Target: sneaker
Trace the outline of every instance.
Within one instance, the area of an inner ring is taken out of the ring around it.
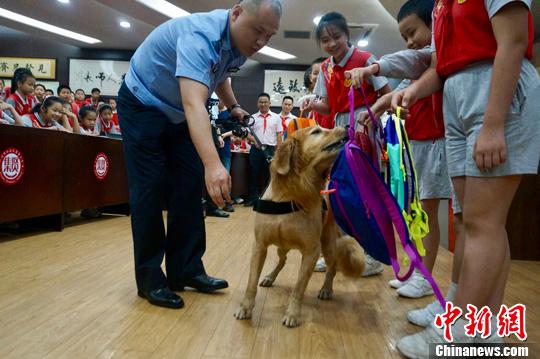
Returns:
[[[380,274],[383,270],[383,264],[372,257],[370,256],[366,253],[365,256],[365,266],[364,270],[362,274],[362,277],[366,277],[375,275]]]
[[[244,203],[244,199],[243,199],[240,197],[235,197],[237,198],[233,198],[233,204],[240,204]]]
[[[411,277],[411,278],[405,285],[398,289],[397,288],[397,293],[401,296],[411,298],[420,298],[429,295],[433,295],[433,290],[431,286],[427,280],[419,273],[415,272]]]
[[[438,303],[437,299],[423,308],[409,311],[407,314],[407,318],[410,323],[423,327],[428,327],[432,323],[433,323],[435,318],[437,314],[442,314],[444,311],[439,302]]]
[[[248,200],[244,202],[244,207],[253,207],[255,203],[255,200]]]
[[[432,324],[420,332],[415,334],[403,337],[398,342],[396,346],[398,349],[405,357],[413,359],[429,359],[429,344],[440,343],[447,343],[444,338],[442,329],[436,327]],[[467,337],[464,333],[464,330],[452,326],[452,332],[454,340],[453,343],[473,343],[474,338]]]
[[[392,279],[394,280],[390,280],[388,283],[392,288],[397,289],[401,287],[407,283],[408,281],[409,280],[403,281],[398,280],[400,279]]]
[[[315,272],[325,272],[327,268],[324,258],[325,257],[320,257],[317,261],[315,266],[314,269]]]

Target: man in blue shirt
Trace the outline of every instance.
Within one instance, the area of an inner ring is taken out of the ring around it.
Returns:
[[[131,60],[130,69],[119,92],[118,114],[123,137],[128,177],[135,260],[135,270],[138,294],[153,304],[171,308],[182,308],[183,300],[172,291],[181,291],[186,285],[202,292],[209,292],[228,287],[227,281],[207,276],[201,259],[205,250],[205,228],[201,201],[203,176],[208,193],[216,204],[222,207],[229,198],[231,179],[220,160],[212,139],[210,124],[205,105],[206,101],[214,91],[236,118],[248,114],[238,105],[227,77],[234,68],[238,67],[263,47],[278,30],[282,11],[281,0],[243,0],[231,9],[200,13],[170,20],[156,28],[139,47]],[[167,208],[167,234],[163,226],[162,209],[165,201]],[[166,277],[160,266],[165,254]]]

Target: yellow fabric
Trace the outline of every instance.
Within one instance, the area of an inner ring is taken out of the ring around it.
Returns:
[[[416,172],[414,165],[414,159],[412,159],[411,163],[414,175],[413,179],[415,186],[415,191],[413,200],[410,207],[410,214],[404,212],[403,214],[409,229],[409,233],[415,244],[418,252],[421,256],[425,256],[425,249],[422,240],[429,232],[429,217],[423,209],[419,199],[418,182]],[[401,132],[400,129],[401,128],[400,123],[396,123],[396,128],[398,128],[398,135],[402,135],[403,142],[407,148],[409,153],[411,153],[409,140],[406,131]],[[396,119],[399,121],[400,108],[398,106]],[[403,171],[404,169],[403,163],[402,161]]]

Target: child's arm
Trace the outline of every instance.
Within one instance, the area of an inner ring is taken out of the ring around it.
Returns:
[[[361,68],[357,68],[345,72],[346,78],[351,78],[353,86],[357,87],[371,76],[383,76],[397,78],[417,79],[430,66],[431,60],[431,51],[430,47],[426,47],[420,50],[414,50],[408,49],[384,56],[371,65]]]
[[[80,125],[78,119],[78,117],[73,113],[71,113],[69,117],[72,119],[73,123],[72,132],[78,134],[82,133],[81,132],[80,129]],[[68,123],[69,125],[69,120]]]
[[[509,3],[500,9],[491,19],[492,27],[497,43],[497,50],[494,61],[490,86],[490,92],[482,126],[473,150],[473,157],[480,170],[488,170],[505,162],[507,154],[504,129],[505,123],[513,96],[515,92],[520,74],[522,61],[528,45],[528,8],[522,1],[515,1]]]
[[[438,91],[442,90],[443,84],[443,80],[438,75],[436,71],[437,60],[435,51],[432,55],[431,65],[422,75],[418,81],[416,81],[410,86],[403,90],[398,91],[394,93],[391,104],[394,110],[401,106],[405,111],[401,111],[405,116],[407,113],[407,109],[411,107],[417,100],[428,96]]]
[[[6,102],[4,102],[0,100],[0,110],[5,111],[7,111],[2,113],[4,114],[3,115],[8,123],[8,124],[13,123],[16,125],[24,126],[24,122],[13,106]],[[10,112],[11,116],[6,113],[8,110]]]
[[[74,124],[77,120],[75,116],[75,118],[74,121],[72,116],[74,116],[73,113],[66,111],[65,111],[61,117],[60,124],[67,132],[73,132],[73,130],[69,122],[68,116],[70,119],[71,117],[74,122]]]
[[[301,111],[306,112],[315,111],[323,115],[327,115],[330,114],[330,106],[329,106],[327,97],[323,97],[319,100],[315,99],[317,98],[308,99],[304,100],[304,101],[301,105]]]

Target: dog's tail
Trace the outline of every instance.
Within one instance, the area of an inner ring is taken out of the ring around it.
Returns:
[[[345,276],[357,278],[361,276],[364,270],[364,255],[361,247],[353,237],[347,235],[337,238],[337,270],[341,271]]]

